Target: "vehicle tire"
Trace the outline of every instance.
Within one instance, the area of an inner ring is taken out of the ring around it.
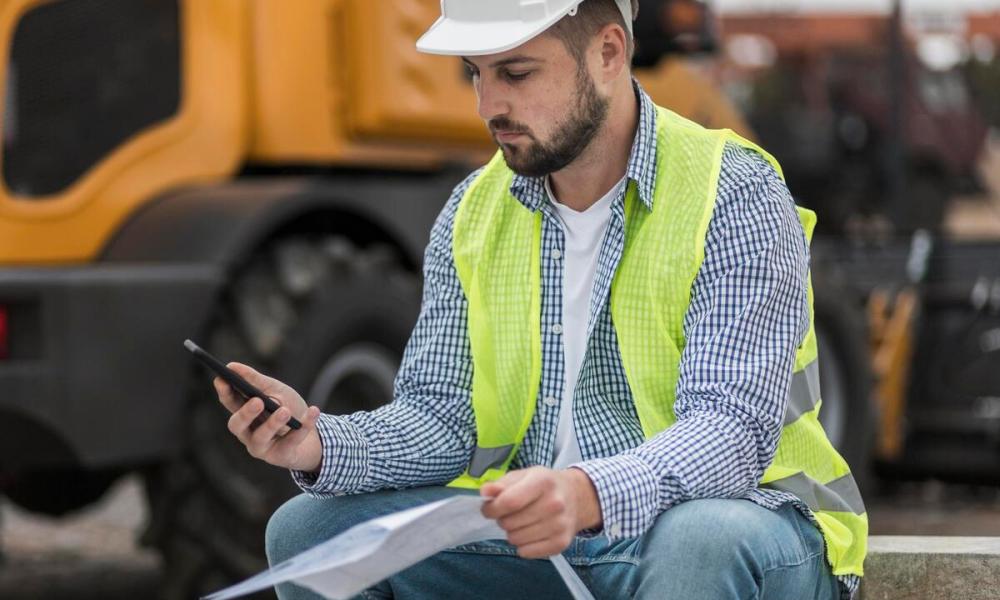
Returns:
[[[402,267],[385,246],[360,248],[341,236],[324,240],[294,236],[274,243],[242,269],[221,299],[218,311],[203,338],[207,349],[224,360],[241,361],[288,384],[325,412],[342,413],[372,409],[391,400],[393,379],[419,309],[419,279]],[[226,430],[227,411],[218,402],[208,374],[199,367],[194,374],[185,424],[187,452],[179,459],[147,476],[152,519],[143,541],[162,550],[165,563],[164,600],[187,599],[209,593],[265,569],[264,528],[274,509],[298,492],[288,472],[250,457],[245,448]],[[268,591],[254,597],[274,598]]]
[[[49,468],[12,476],[6,481],[3,492],[7,499],[27,510],[49,516],[59,517],[92,504],[102,497],[121,475],[120,470],[103,470],[89,471],[79,468]]]
[[[848,463],[862,492],[873,488],[871,479],[874,442],[877,429],[877,413],[871,397],[873,380],[866,326],[866,314],[860,297],[830,273],[814,271],[814,310],[820,366],[820,383],[822,403],[819,419],[830,441]]]

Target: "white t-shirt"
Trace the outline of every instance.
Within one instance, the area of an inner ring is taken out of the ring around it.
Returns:
[[[572,406],[575,389],[585,352],[591,298],[601,245],[610,221],[612,202],[626,181],[624,176],[607,194],[582,213],[559,203],[552,192],[546,177],[545,185],[549,200],[554,207],[565,234],[564,254],[560,257],[552,256],[547,258],[564,260],[562,336],[565,362],[563,394],[561,401],[554,453],[553,468],[559,469],[581,461],[582,457],[576,435]]]

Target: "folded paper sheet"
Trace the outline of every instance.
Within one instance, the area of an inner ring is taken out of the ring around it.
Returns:
[[[289,581],[308,588],[327,598],[346,599],[406,568],[442,550],[456,546],[491,539],[505,539],[505,532],[492,520],[481,515],[481,507],[484,499],[477,496],[457,496],[378,518],[356,526],[325,542],[240,583],[210,595],[204,600],[223,600],[241,596]],[[593,600],[592,596],[561,554],[550,558],[575,600]]]

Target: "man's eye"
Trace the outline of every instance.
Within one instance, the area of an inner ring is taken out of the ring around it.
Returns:
[[[507,71],[505,76],[508,80],[517,81],[521,81],[527,78],[532,72],[526,72],[516,73]]]

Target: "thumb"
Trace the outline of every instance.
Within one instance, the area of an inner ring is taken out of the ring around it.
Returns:
[[[498,480],[486,483],[481,487],[480,492],[481,496],[486,497],[496,497],[505,490],[522,479],[526,475],[526,470],[516,470],[508,473]]]

